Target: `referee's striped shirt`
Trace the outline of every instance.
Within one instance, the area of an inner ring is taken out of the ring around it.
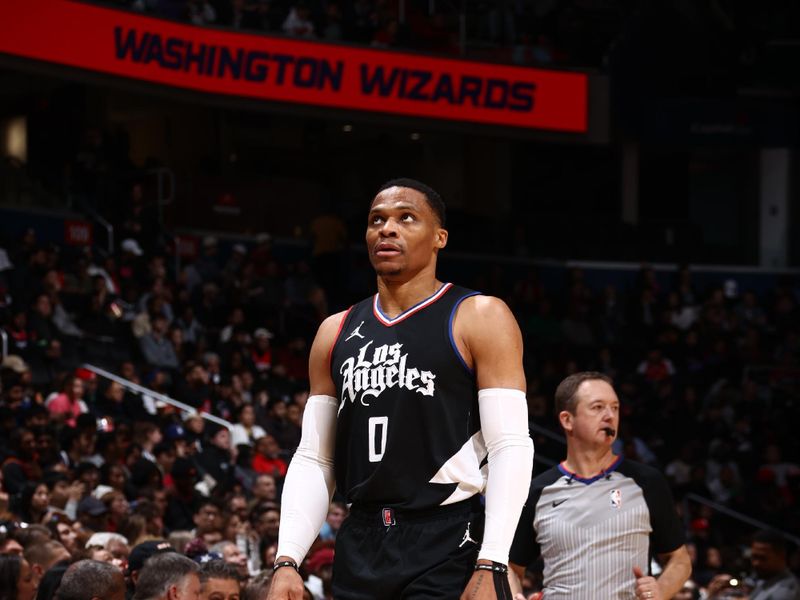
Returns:
[[[685,542],[683,529],[675,511],[671,493],[665,478],[653,468],[620,457],[608,470],[593,478],[586,479],[570,473],[561,465],[554,467],[533,479],[528,499],[522,513],[510,554],[510,562],[527,567],[540,553],[544,563],[544,600],[570,599],[575,600],[635,599],[635,578],[632,567],[638,566],[647,574],[651,555],[675,551]]]

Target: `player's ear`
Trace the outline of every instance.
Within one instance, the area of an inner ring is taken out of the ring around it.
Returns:
[[[435,247],[438,249],[442,249],[446,246],[448,238],[448,231],[442,228],[438,228],[436,231],[435,240]]]

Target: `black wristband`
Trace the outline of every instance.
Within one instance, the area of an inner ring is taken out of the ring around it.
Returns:
[[[280,561],[275,563],[273,567],[273,572],[275,572],[279,569],[283,567],[292,567],[295,571],[299,572],[299,567],[294,561],[290,560],[286,560],[284,561]]]
[[[477,571],[482,570],[491,571],[497,573],[504,574],[504,575],[508,573],[508,566],[504,564],[497,562],[493,562],[490,564],[484,564],[480,563],[476,564],[474,570]]]

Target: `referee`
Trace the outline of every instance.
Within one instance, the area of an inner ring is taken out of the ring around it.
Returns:
[[[544,563],[544,599],[641,599],[656,600],[672,598],[691,574],[691,562],[684,544],[683,530],[674,508],[671,493],[664,477],[654,469],[614,455],[611,447],[619,426],[619,400],[608,377],[598,372],[581,372],[569,376],[560,383],[555,394],[556,413],[567,439],[567,459],[535,478],[519,522],[510,555],[511,568],[521,580],[527,566],[540,554]],[[664,569],[657,579],[649,575],[650,556],[656,554]]]

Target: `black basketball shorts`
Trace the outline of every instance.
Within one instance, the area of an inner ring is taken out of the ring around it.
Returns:
[[[342,600],[458,600],[472,574],[483,534],[484,514],[479,498],[474,498],[454,504],[423,511],[406,512],[377,508],[367,510],[354,506],[337,534],[332,582],[334,599]]]

